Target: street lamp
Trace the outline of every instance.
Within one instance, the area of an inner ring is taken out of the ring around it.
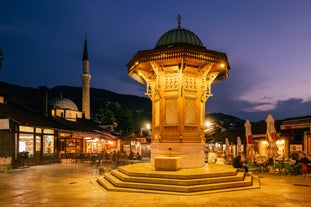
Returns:
[[[209,127],[212,126],[212,122],[211,122],[208,120],[206,120],[205,123],[205,127]]]
[[[143,135],[143,131],[148,131],[148,136],[150,133],[151,126],[148,122],[146,125],[145,123],[145,126],[140,129],[140,135],[142,136]]]
[[[206,120],[204,123],[205,129],[204,127],[204,132],[207,133],[213,131],[214,127],[215,127],[215,123],[214,122],[210,120]]]
[[[146,125],[146,129],[149,130],[151,129],[151,126],[148,122]]]

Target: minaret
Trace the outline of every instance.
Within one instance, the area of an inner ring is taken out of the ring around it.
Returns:
[[[81,76],[82,82],[82,113],[84,114],[84,118],[86,119],[90,119],[90,84],[91,76],[89,72],[89,60],[88,56],[87,39],[85,38],[84,48],[83,57],[83,72]]]

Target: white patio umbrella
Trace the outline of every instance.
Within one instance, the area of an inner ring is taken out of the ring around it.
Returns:
[[[229,147],[230,146],[229,141],[228,137],[227,139],[226,137],[225,142],[226,147]]]
[[[242,152],[242,144],[241,139],[238,135],[237,140],[237,149],[238,153]]]
[[[275,158],[278,154],[278,148],[276,144],[277,136],[277,134],[274,123],[274,120],[271,114],[269,114],[266,119],[267,126],[266,137],[267,140],[269,145],[268,146],[268,150],[267,148],[268,154],[268,158]]]
[[[250,157],[252,160],[255,155],[254,145],[253,141],[253,137],[251,128],[251,124],[249,120],[246,120],[245,124],[244,125],[245,129],[246,145],[247,145],[246,148],[246,156],[249,160]]]
[[[225,152],[227,160],[228,163],[229,161],[229,159],[231,155],[231,147],[229,141],[228,137],[227,139],[226,137],[225,142],[226,147]]]

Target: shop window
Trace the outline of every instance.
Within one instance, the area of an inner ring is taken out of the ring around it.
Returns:
[[[36,151],[39,152],[40,152],[41,148],[41,136],[38,136],[37,134],[36,139]]]
[[[20,132],[19,139],[19,150],[20,154],[22,152],[28,152],[29,159],[30,157],[31,159],[34,155],[34,138],[33,134],[21,133]]]
[[[43,138],[43,155],[46,156],[50,156],[54,155],[54,135],[44,135]]]
[[[44,129],[44,133],[47,134],[54,134],[54,130],[52,129]]]
[[[86,140],[86,153],[102,153],[105,149],[105,145],[102,140],[96,138],[91,140]],[[108,144],[107,142],[106,144]]]
[[[66,153],[75,153],[76,151],[76,140],[74,139],[67,139],[66,142]]]
[[[77,145],[76,150],[77,153],[82,153],[83,146],[83,142],[79,139],[76,140]]]
[[[91,140],[87,140],[86,143],[86,153],[92,153],[93,152],[92,147],[92,141]]]
[[[67,139],[66,142],[66,153],[82,153],[83,151],[83,142],[79,139]]]
[[[59,151],[62,155],[63,154],[65,153],[65,149],[66,145],[65,144],[65,140],[64,139],[60,139],[59,142],[58,146],[59,144]]]
[[[268,152],[267,149],[269,145],[269,144],[266,140],[262,140],[260,143],[260,147],[259,154],[262,156],[268,156]],[[278,155],[283,157],[285,152],[285,140],[281,139],[282,140],[277,140],[276,143],[278,149],[277,153]]]

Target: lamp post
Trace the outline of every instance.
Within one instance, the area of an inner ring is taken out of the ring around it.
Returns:
[[[207,119],[204,123],[205,128],[204,131],[206,133],[212,131],[213,127],[214,127],[214,123],[212,121],[208,120]]]
[[[142,136],[143,135],[143,131],[147,131],[149,136],[150,134],[151,125],[148,123],[146,124],[145,125],[145,126],[140,129],[140,135]]]

